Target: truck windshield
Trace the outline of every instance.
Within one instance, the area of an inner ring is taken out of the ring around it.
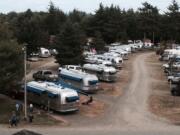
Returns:
[[[49,71],[47,71],[43,73],[45,74],[43,75],[51,75],[53,73]]]
[[[74,102],[80,99],[79,98],[78,96],[73,96],[71,97],[66,97],[66,102]]]

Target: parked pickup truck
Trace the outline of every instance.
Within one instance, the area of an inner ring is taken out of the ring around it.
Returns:
[[[41,70],[33,74],[33,79],[36,80],[49,81],[56,81],[58,79],[58,75],[52,73],[52,71],[48,70]]]

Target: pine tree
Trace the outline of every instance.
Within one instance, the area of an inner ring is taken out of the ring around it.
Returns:
[[[83,60],[82,51],[83,40],[82,39],[83,37],[81,31],[77,28],[79,27],[74,25],[69,21],[64,24],[63,29],[60,33],[60,34],[57,35],[57,39],[55,45],[58,52],[58,55],[56,56],[57,62],[61,65],[79,64],[81,64]]]
[[[95,32],[95,38],[94,36],[93,46],[96,50],[97,51],[101,51],[105,50],[105,43],[100,32],[96,31],[98,32]]]
[[[9,41],[5,40],[0,42],[0,68],[1,66],[0,71],[0,93],[6,94],[7,92],[16,89],[14,90],[18,90],[18,81],[20,82],[22,78],[24,72],[23,71],[23,55],[22,48],[21,46],[16,43],[18,42],[13,41]]]

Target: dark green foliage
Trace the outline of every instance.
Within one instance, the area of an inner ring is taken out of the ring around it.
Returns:
[[[97,51],[101,51],[105,49],[105,43],[100,32],[96,31],[98,32],[95,32],[95,35],[92,45],[96,50]]]
[[[62,11],[56,7],[54,5],[52,2],[50,2],[49,9],[47,16],[44,21],[45,21],[46,30],[49,32],[49,35],[57,35],[60,31],[61,28],[63,24],[66,20],[66,16],[63,11]]]
[[[166,23],[165,22],[166,26],[166,29],[168,36],[167,38],[173,41],[173,40],[175,41],[179,41],[180,43],[180,16],[179,7],[178,3],[174,0],[173,0],[171,5],[168,8],[168,12],[166,14],[166,19],[165,17]]]
[[[145,1],[142,5],[144,6],[141,8],[139,8],[138,15],[139,13],[138,18],[139,23],[138,27],[139,31],[142,35],[140,36],[144,35],[144,38],[151,38],[149,39],[153,40],[153,33],[155,33],[155,35],[159,35],[159,27],[160,23],[159,16],[160,16],[159,11],[157,8],[146,2]]]
[[[38,47],[43,46],[47,46],[48,44],[49,36],[47,31],[45,31],[43,26],[44,26],[43,22],[44,17],[45,16],[34,13],[33,14],[31,10],[27,10],[26,12],[19,15],[16,22],[15,27],[15,35],[19,43],[23,44],[24,43],[28,44],[27,49],[27,53],[30,54],[32,52],[37,51]]]
[[[23,54],[22,47],[19,45],[18,45],[16,41],[9,41],[5,40],[7,41],[1,41],[0,44],[0,79],[0,93],[7,93],[7,91],[14,90],[16,90],[18,82],[20,82],[22,78],[23,72]]]
[[[57,35],[56,46],[57,51],[59,52],[57,56],[56,57],[57,60],[60,65],[79,64],[82,63],[83,58],[82,55],[83,52],[82,51],[83,40],[82,39],[83,37],[79,28],[77,25],[78,24],[74,25],[72,23],[68,21],[68,23],[67,21],[63,27],[63,29],[60,34]]]

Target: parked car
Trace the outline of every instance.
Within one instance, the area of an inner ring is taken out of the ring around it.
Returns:
[[[48,81],[54,81],[58,80],[58,75],[57,74],[53,74],[52,71],[48,70],[39,70],[41,71],[37,71],[37,72],[33,74],[33,79],[37,80]]]
[[[180,79],[180,72],[176,73],[175,73],[169,76],[168,77],[168,82],[174,83],[178,83]]]

